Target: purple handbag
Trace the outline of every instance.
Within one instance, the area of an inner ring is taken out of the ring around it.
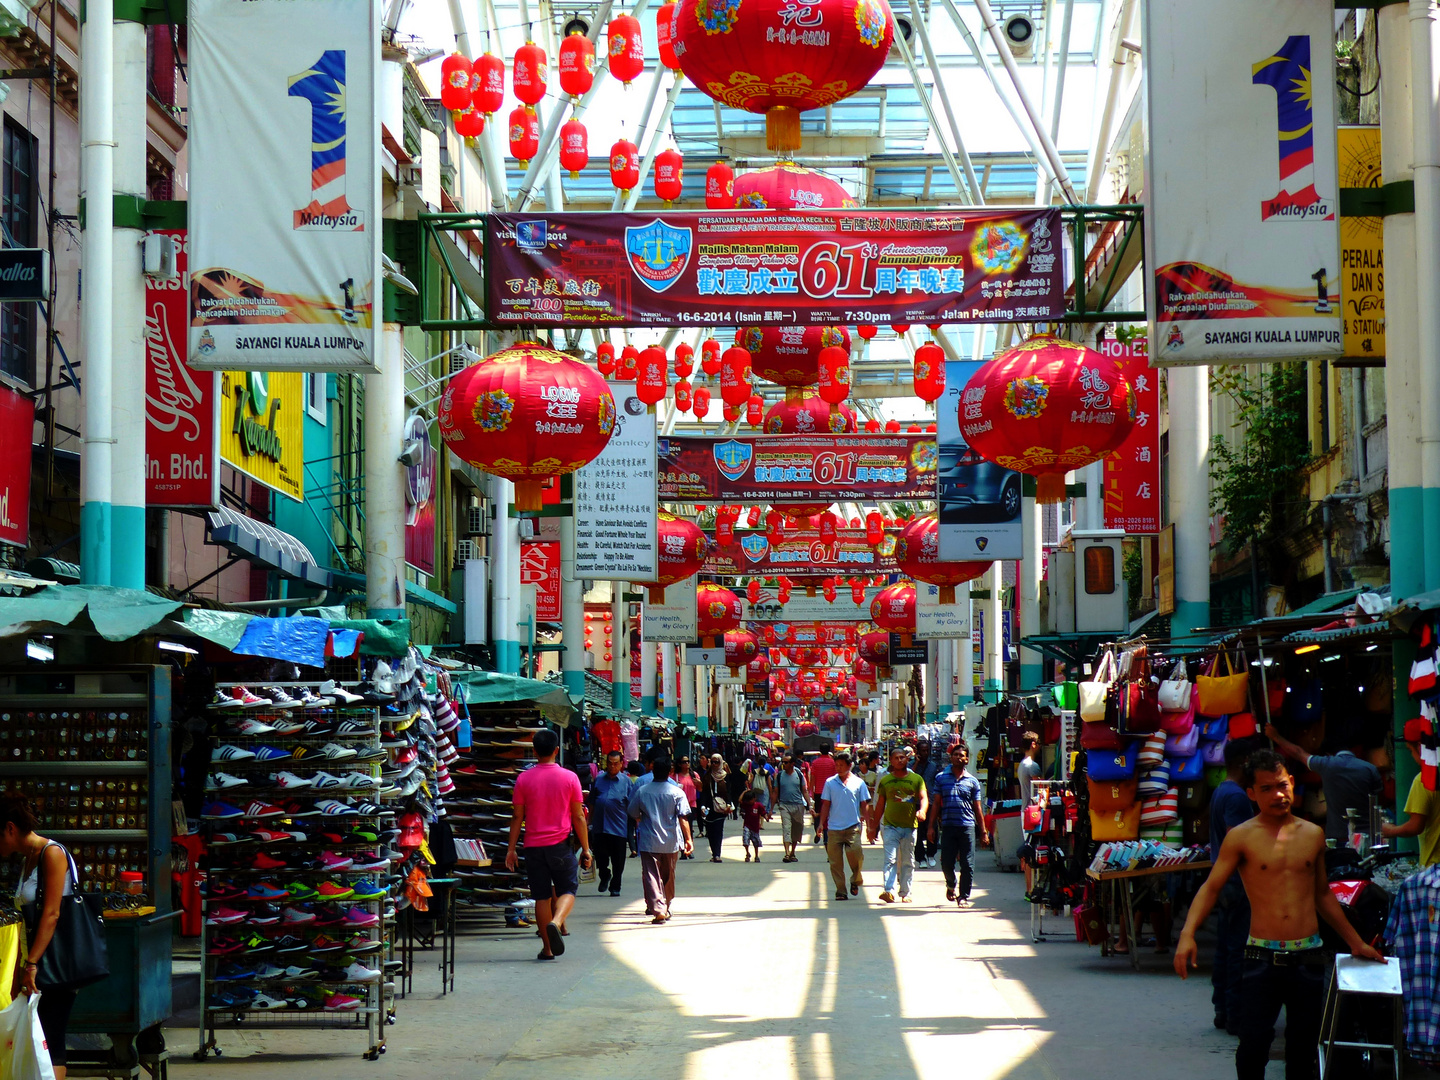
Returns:
[[[1166,744],[1166,754],[1171,757],[1189,757],[1197,752],[1200,740],[1200,730],[1192,725],[1182,734],[1172,734],[1167,737]]]
[[[1201,753],[1206,766],[1221,766],[1225,765],[1224,752],[1228,738],[1217,741],[1201,741]]]

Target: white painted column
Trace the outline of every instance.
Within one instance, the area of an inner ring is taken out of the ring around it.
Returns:
[[[939,703],[939,642],[931,640],[926,642],[926,658],[922,678],[924,698],[924,720],[933,722],[937,717],[937,711]]]
[[[938,718],[943,719],[955,706],[955,643],[953,639],[946,639],[937,642],[937,666],[938,670],[937,685],[938,696],[935,709]]]
[[[624,598],[629,583],[615,580],[612,584],[612,659],[611,664],[612,686],[612,706],[616,711],[628,713],[631,705],[629,644],[630,638],[627,615],[628,605]]]
[[[662,692],[660,696],[663,703],[663,714],[666,718],[675,719],[679,716],[676,687],[677,675],[677,645],[665,642],[661,647]]]
[[[972,637],[960,641],[957,667],[958,677],[958,701],[963,704],[974,699],[974,645],[973,641],[974,619],[974,606],[970,596],[970,583],[957,587],[957,602],[965,605],[969,614],[969,622],[972,629]]]
[[[658,708],[657,681],[657,644],[642,640],[641,673],[641,712],[647,715],[654,715]]]
[[[1209,625],[1210,558],[1208,461],[1210,437],[1208,366],[1175,367],[1167,370],[1169,413],[1169,456],[1170,512],[1175,528],[1175,579],[1176,609],[1172,617],[1172,638],[1185,641],[1194,629]]]
[[[1420,450],[1422,482],[1422,555],[1425,590],[1440,588],[1440,308],[1435,301],[1440,293],[1440,96],[1440,65],[1436,0],[1409,0],[1412,151],[1414,191],[1415,283],[1419,299],[1415,362],[1419,373]],[[1406,450],[1404,444],[1393,443],[1401,454]]]
[[[986,603],[985,652],[987,701],[998,701],[1005,688],[1005,654],[1003,641],[1002,604],[1003,575],[1001,562],[996,561],[988,574],[990,595]]]
[[[707,665],[696,669],[697,675],[695,682],[695,721],[700,733],[705,734],[710,733],[710,701],[713,669]]]
[[[1022,530],[1022,559],[1018,566],[1017,581],[1019,596],[1019,638],[1039,633],[1040,610],[1039,595],[1042,573],[1042,545],[1041,514],[1034,498],[1027,497],[1022,500],[1021,526]],[[1039,685],[1043,678],[1043,654],[1021,646],[1020,653],[1020,689],[1031,689]]]
[[[678,711],[681,722],[692,728],[695,724],[696,716],[694,711],[698,680],[696,667],[692,665],[679,665],[680,685]]]
[[[584,642],[584,582],[575,575],[575,522],[572,515],[561,519],[561,609],[562,631],[562,676],[567,692],[573,696],[584,694],[584,661],[586,653]]]

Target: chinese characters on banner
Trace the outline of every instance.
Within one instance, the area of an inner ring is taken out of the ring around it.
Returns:
[[[558,542],[526,541],[521,543],[520,560],[520,575],[521,585],[535,585],[535,619],[541,622],[559,622],[562,618],[561,607],[560,546]]]
[[[576,539],[576,574],[582,577],[645,582],[654,580],[658,573],[656,417],[634,393],[634,383],[613,382],[609,384],[617,406],[615,428],[607,445],[597,457],[572,475]]]
[[[967,210],[959,211],[901,211],[837,210],[649,214],[491,214],[486,217],[487,315],[494,323],[581,326],[664,326],[827,325],[839,322],[897,323],[1042,321],[1064,313],[1062,235],[1058,210]]]
[[[852,575],[867,576],[897,572],[893,543],[881,552],[869,546],[862,529],[839,529],[834,543],[822,543],[817,529],[807,529],[793,532],[787,531],[779,541],[772,541],[764,531],[736,530],[732,542],[723,546],[715,542],[713,532],[708,534],[711,544],[706,556],[704,571],[711,574],[835,576],[843,580]]]
[[[34,436],[35,405],[32,399],[7,387],[0,387],[0,542],[24,547],[28,544],[29,532],[32,443]]]
[[[1136,421],[1126,442],[1104,460],[1104,528],[1122,529],[1129,534],[1155,534],[1161,530],[1161,471],[1158,372],[1150,365],[1145,338],[1134,338],[1128,345],[1108,338],[1100,345],[1100,352],[1114,360],[1129,380],[1136,399]]]

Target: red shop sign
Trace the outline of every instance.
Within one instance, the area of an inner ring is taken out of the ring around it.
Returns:
[[[536,607],[535,616],[537,621],[558,622],[561,618],[560,544],[556,542],[538,541],[521,543],[520,564],[520,578],[522,585],[534,585],[536,589]]]
[[[1157,370],[1150,366],[1145,338],[1135,338],[1127,345],[1110,338],[1100,344],[1100,351],[1114,360],[1128,379],[1135,395],[1137,410],[1136,421],[1126,442],[1104,459],[1104,526],[1108,529],[1122,529],[1129,534],[1158,534],[1162,529],[1161,512],[1160,398]]]
[[[32,449],[35,409],[33,400],[7,387],[0,387],[0,541],[22,547],[28,545]]]

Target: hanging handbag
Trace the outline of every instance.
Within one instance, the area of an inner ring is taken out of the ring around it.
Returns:
[[[1200,731],[1200,738],[1202,742],[1224,741],[1228,738],[1229,720],[1228,716],[1198,718],[1197,726]]]
[[[1062,734],[1062,726],[1060,718],[1049,708],[1040,710],[1038,732],[1043,745],[1052,745],[1059,742]]]
[[[1113,727],[1105,724],[1091,723],[1081,724],[1080,737],[1080,746],[1088,751],[1120,750],[1126,742]]]
[[[81,890],[74,860],[63,847],[72,894],[61,898],[58,921],[52,938],[38,962],[35,981],[40,990],[76,991],[109,977],[108,952],[101,897],[85,895]],[[44,908],[43,865],[36,865],[36,900],[22,905],[22,913],[28,935],[33,936]],[[43,864],[44,850],[39,861]]]
[[[1207,674],[1200,675],[1195,682],[1199,691],[1198,711],[1205,716],[1218,716],[1245,711],[1248,706],[1248,672],[1243,669],[1238,673],[1234,671],[1228,651],[1221,649],[1212,661]],[[1224,662],[1224,674],[1219,670],[1222,658]]]
[[[1253,714],[1246,712],[1235,712],[1228,717],[1227,732],[1229,739],[1251,738],[1258,733],[1258,726]]]
[[[1209,797],[1210,787],[1205,780],[1177,785],[1177,789],[1179,793],[1179,807],[1188,810],[1200,810],[1206,807]]]
[[[1163,763],[1142,774],[1137,786],[1137,795],[1141,798],[1152,798],[1165,793],[1170,788],[1170,771],[1168,763]]]
[[[1130,666],[1131,677],[1118,685],[1118,719],[1117,728],[1122,734],[1137,735],[1149,734],[1161,729],[1161,714],[1158,706],[1156,686],[1149,673],[1148,662],[1142,653],[1132,659]]]
[[[1115,659],[1113,653],[1107,650],[1095,668],[1092,680],[1079,682],[1078,686],[1080,715],[1082,720],[1088,723],[1103,723],[1107,717],[1107,701],[1111,687],[1115,680]]]
[[[1143,743],[1137,757],[1137,767],[1143,771],[1163,764],[1166,746],[1166,739],[1164,735],[1158,733],[1148,737]]]
[[[1133,840],[1138,839],[1141,808],[1141,804],[1137,803],[1128,808],[1105,812],[1090,810],[1091,828],[1091,836],[1094,841],[1105,842]]]
[[[1087,772],[1090,777],[1101,781],[1128,780],[1135,774],[1138,751],[1138,743],[1131,742],[1125,749],[1115,752],[1098,751],[1087,755]]]
[[[1160,730],[1173,735],[1183,735],[1194,727],[1196,720],[1196,700],[1198,696],[1198,692],[1192,684],[1186,683],[1190,689],[1189,704],[1184,710],[1178,711],[1162,712],[1160,720]]]
[[[1200,752],[1206,766],[1224,765],[1224,751],[1229,739],[1223,738],[1217,741],[1202,741],[1200,745]]]
[[[1162,826],[1171,824],[1179,820],[1178,806],[1179,798],[1178,789],[1170,788],[1164,795],[1142,802],[1140,822],[1142,826]]]
[[[1171,677],[1161,682],[1158,692],[1158,701],[1160,709],[1164,712],[1183,712],[1191,709],[1191,685],[1183,661],[1176,665]]]
[[[1437,671],[1436,648],[1433,630],[1429,623],[1423,623],[1416,656],[1411,666],[1408,684],[1408,692],[1412,697],[1425,695],[1433,691],[1437,685]]]
[[[1293,726],[1307,727],[1319,721],[1323,715],[1323,705],[1324,689],[1322,680],[1316,675],[1303,679],[1290,686],[1289,693],[1285,695],[1285,714]],[[1272,706],[1272,715],[1276,712]]]
[[[1197,728],[1191,727],[1186,733],[1178,735],[1170,735],[1166,741],[1166,754],[1170,757],[1187,757],[1195,755],[1199,749],[1199,732]]]
[[[1017,748],[1021,746],[1024,734],[1032,729],[1032,724],[1029,712],[1023,703],[1017,699],[1013,699],[1008,702],[1005,729],[1007,743],[1013,748]]]
[[[1046,826],[1047,808],[1039,803],[1033,803],[1022,807],[1022,828],[1024,832],[1030,833],[1043,831]]]
[[[1128,808],[1138,800],[1138,781],[1133,780],[1105,782],[1089,777],[1087,781],[1089,796],[1089,805],[1092,810],[1107,811]]]
[[[1268,678],[1266,682],[1266,697],[1269,707],[1269,713],[1272,718],[1279,715],[1284,709],[1286,705],[1288,684],[1283,677],[1276,676],[1272,678]]]
[[[1205,762],[1200,754],[1194,754],[1189,757],[1168,759],[1170,771],[1170,779],[1172,784],[1186,783],[1201,780],[1204,775]]]

